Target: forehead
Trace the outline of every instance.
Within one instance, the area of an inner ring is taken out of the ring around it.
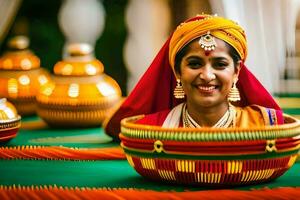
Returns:
[[[229,49],[227,45],[223,40],[216,38],[214,38],[215,41],[217,45],[215,49],[211,51],[209,51],[209,56],[213,56],[211,57],[218,56],[230,56],[229,53]],[[195,53],[199,53],[205,55],[205,50],[200,46],[199,42],[199,38],[196,39],[192,41],[192,42],[188,44],[188,49],[186,55]]]

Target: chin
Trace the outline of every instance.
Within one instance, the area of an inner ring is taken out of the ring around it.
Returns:
[[[216,104],[211,102],[205,103],[201,103],[203,102],[199,103],[198,102],[198,107],[209,108],[211,108],[215,106]]]
[[[216,99],[216,96],[214,96],[209,97],[199,97],[193,100],[194,104],[195,104],[200,107],[204,107],[206,108],[218,106],[226,102],[227,104],[227,100],[226,98],[222,98],[218,97]]]
[[[206,100],[202,99],[200,100],[198,100],[196,104],[198,105],[196,106],[203,107],[212,107],[218,104],[216,100],[210,99],[204,99]]]

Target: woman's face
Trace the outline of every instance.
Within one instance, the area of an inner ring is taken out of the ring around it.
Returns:
[[[195,108],[204,107],[213,107],[222,104],[227,104],[227,96],[233,84],[234,80],[238,77],[239,70],[240,68],[238,64],[235,69],[233,58],[229,54],[229,50],[225,42],[219,39],[215,38],[217,45],[214,51],[205,52],[203,48],[200,47],[198,40],[195,40],[189,44],[187,52],[183,57],[180,64],[180,68],[181,74],[177,73],[177,77],[179,77],[182,83],[183,88],[187,98],[187,104]]]

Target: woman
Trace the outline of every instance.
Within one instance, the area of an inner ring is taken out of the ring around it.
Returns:
[[[186,21],[177,27],[173,34],[167,41],[134,89],[122,105],[104,125],[107,133],[116,138],[120,131],[120,120],[126,117],[141,114],[147,115],[136,123],[168,127],[244,127],[283,124],[283,119],[281,110],[272,97],[252,74],[248,71],[244,64],[247,54],[247,47],[245,34],[243,29],[233,21],[220,17],[208,15],[200,15]]]

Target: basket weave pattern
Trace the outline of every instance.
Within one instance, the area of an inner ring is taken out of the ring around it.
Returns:
[[[120,138],[122,142],[121,145],[125,152],[128,162],[138,173],[147,178],[168,182],[173,182],[182,184],[205,185],[221,186],[222,185],[238,185],[258,183],[272,180],[280,176],[290,168],[296,160],[300,146],[300,126],[299,121],[289,116],[285,116],[287,124],[274,127],[255,128],[243,129],[230,128],[226,129],[189,129],[185,128],[169,129],[153,126],[147,126],[133,123],[140,117],[127,118],[122,121]]]

